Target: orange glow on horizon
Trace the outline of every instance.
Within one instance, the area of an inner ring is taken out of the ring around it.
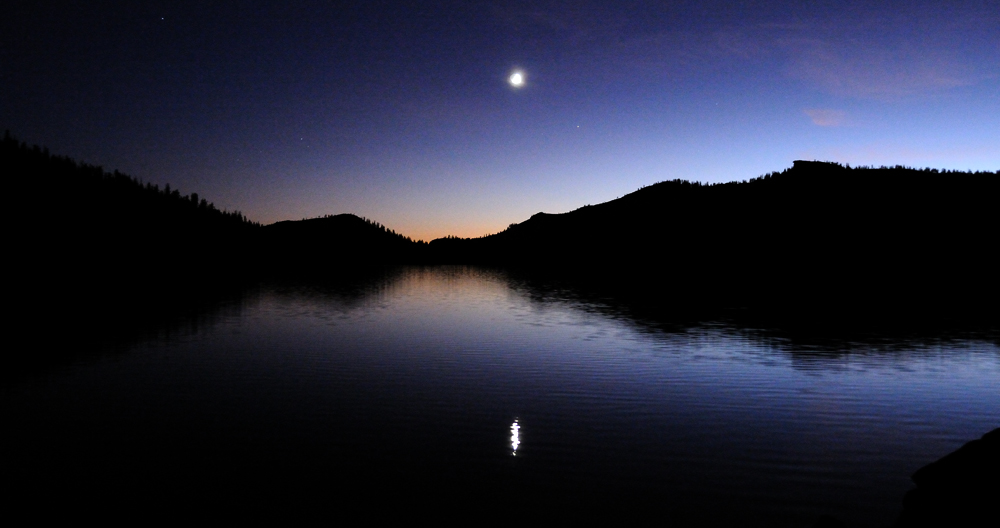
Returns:
[[[414,240],[421,240],[429,242],[435,239],[451,236],[462,238],[477,238],[498,233],[506,229],[510,222],[505,224],[490,222],[479,224],[471,224],[455,227],[421,224],[407,225],[403,224],[397,225],[387,225],[388,228],[409,237]]]

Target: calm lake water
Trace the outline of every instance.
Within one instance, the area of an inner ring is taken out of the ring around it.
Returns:
[[[856,526],[889,525],[897,517],[913,471],[1000,425],[1000,349],[994,341],[969,338],[871,339],[822,346],[721,322],[673,326],[636,321],[615,308],[553,288],[538,288],[495,271],[459,267],[408,268],[354,286],[265,286],[209,314],[122,347],[13,382],[3,389],[4,471],[10,484],[26,490],[17,500],[46,500],[96,513],[120,512],[130,504],[177,512],[193,506],[290,515],[291,510],[336,516],[356,510],[371,516],[468,515],[477,522],[529,522],[532,516],[629,516],[656,524],[810,526],[824,513]]]

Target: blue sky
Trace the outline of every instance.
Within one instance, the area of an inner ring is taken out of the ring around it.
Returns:
[[[794,159],[819,159],[859,165],[894,165],[995,171],[1000,167],[1000,8],[992,2],[629,2],[311,2],[286,4],[251,2],[110,2],[81,4],[17,2],[0,24],[0,126],[26,141],[72,157],[200,195],[263,223],[348,212],[374,219],[406,235],[427,240],[445,235],[476,236],[496,232],[537,212],[564,212],[587,204],[607,201],[654,182],[677,178],[710,182],[747,179],[789,167]],[[524,71],[526,84],[516,90],[506,80],[513,71]]]

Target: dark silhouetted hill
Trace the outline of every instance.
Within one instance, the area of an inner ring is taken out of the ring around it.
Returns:
[[[997,504],[997,499],[1000,495],[1000,480],[997,476],[1000,471],[1000,429],[994,429],[976,440],[972,440],[957,450],[921,468],[913,474],[912,479],[917,487],[906,494],[903,503],[903,510],[896,524],[896,528],[956,526],[987,526],[995,523]]]
[[[307,274],[314,275],[342,268],[391,264],[417,263],[426,260],[427,243],[412,240],[377,223],[349,213],[296,221],[282,221],[263,227],[259,241],[259,247],[265,248],[266,254],[262,257],[268,274],[283,276]]]
[[[6,133],[0,144],[0,172],[7,189],[5,257],[11,284],[7,298],[13,312],[9,326],[28,339],[25,349],[38,353],[5,355],[4,373],[14,377],[65,359],[79,358],[186,321],[197,321],[215,306],[240,298],[247,281],[253,278],[247,248],[261,228],[237,211],[222,211],[196,194],[183,195],[177,190],[143,183],[127,175],[53,155],[37,146],[30,147]]]
[[[992,305],[998,290],[993,251],[1000,221],[994,206],[1000,196],[1000,173],[920,170],[901,167],[851,168],[831,163],[796,161],[792,168],[748,181],[708,185],[677,180],[655,184],[612,201],[562,214],[538,214],[495,235],[474,239],[437,239],[429,245],[441,261],[501,264],[534,269],[592,285],[658,296],[663,304],[790,307],[831,303],[874,311],[916,306]]]
[[[13,262],[22,275],[52,288],[79,287],[140,292],[175,290],[178,284],[199,284],[243,278],[314,275],[386,264],[429,263],[484,264],[517,268],[619,296],[640,296],[643,303],[684,310],[696,307],[773,308],[794,312],[803,307],[876,313],[890,311],[959,313],[987,308],[997,312],[998,281],[992,252],[1000,225],[994,206],[1000,196],[1000,173],[919,170],[902,167],[852,168],[830,163],[797,161],[787,170],[746,181],[707,185],[678,180],[657,183],[615,200],[562,214],[540,213],[497,234],[474,239],[449,237],[426,243],[413,241],[374,222],[348,214],[260,226],[237,212],[221,211],[202,198],[143,183],[129,176],[78,163],[18,142],[7,134],[0,146],[0,166],[14,196],[9,210]]]
[[[125,174],[50,154],[46,149],[21,143],[7,133],[0,145],[0,168],[15,201],[8,211],[13,238],[9,243],[16,264],[25,275],[37,278],[52,290],[94,288],[129,292],[176,291],[179,286],[200,288],[209,283],[286,275],[317,274],[336,268],[426,262],[427,243],[414,241],[372,221],[347,214],[260,226],[237,211],[223,211],[195,193],[183,196],[179,190],[147,184]]]
[[[61,288],[81,286],[134,289],[137,285],[160,284],[197,280],[211,275],[231,276],[245,265],[239,258],[242,248],[260,227],[237,211],[222,211],[196,194],[183,195],[168,185],[163,189],[118,172],[105,172],[102,167],[78,163],[68,158],[52,155],[46,150],[20,143],[7,133],[0,144],[0,169],[14,200],[7,208],[11,237],[8,241],[12,259],[21,272]]]

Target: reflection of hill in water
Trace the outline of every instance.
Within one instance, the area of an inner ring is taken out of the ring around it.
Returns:
[[[911,320],[854,318],[823,312],[767,312],[759,310],[716,310],[671,304],[670,300],[640,291],[624,292],[590,287],[565,278],[498,267],[466,266],[385,266],[353,269],[319,277],[278,280],[184,290],[170,289],[126,293],[122,291],[77,290],[57,305],[36,304],[23,310],[18,328],[44,338],[36,342],[41,351],[10,355],[4,377],[13,379],[69,363],[127,351],[138,343],[149,340],[168,341],[197,333],[224,317],[236,315],[265,295],[305,300],[337,310],[349,310],[379,303],[419,280],[450,283],[483,280],[511,290],[538,304],[570,304],[571,308],[624,321],[643,332],[673,336],[713,333],[727,335],[786,353],[803,368],[829,368],[831,360],[857,355],[889,357],[896,354],[933,354],[936,348],[972,341],[986,342],[1000,347],[1000,324],[986,316],[980,319],[915,318]]]
[[[554,278],[550,275],[534,275],[522,272],[500,272],[512,287],[537,303],[570,302],[578,309],[595,312],[629,322],[643,331],[667,334],[678,334],[709,331],[732,335],[792,354],[797,359],[808,363],[858,354],[932,353],[935,348],[971,341],[987,342],[1000,347],[1000,323],[987,313],[978,318],[964,312],[961,317],[947,318],[936,312],[923,317],[909,313],[907,318],[884,317],[872,318],[865,309],[854,312],[842,305],[836,312],[814,307],[805,307],[800,310],[711,309],[701,306],[675,305],[669,300],[639,289],[626,292],[604,289],[596,289],[572,280]]]
[[[590,312],[628,322],[641,331],[669,335],[710,332],[733,336],[792,354],[796,360],[808,363],[853,355],[932,354],[936,348],[971,341],[988,342],[1000,347],[1000,324],[986,315],[981,318],[943,318],[935,313],[924,319],[869,318],[849,312],[839,314],[821,310],[808,311],[718,310],[672,304],[667,300],[638,290],[625,293],[589,287],[573,280],[516,269],[480,266],[400,266],[368,269],[314,280],[271,282],[268,287],[271,292],[283,296],[294,296],[349,308],[380,301],[403,287],[407,281],[432,280],[456,284],[464,280],[483,280],[506,287],[539,305],[554,303],[569,304],[575,310]]]
[[[159,292],[154,302],[120,298],[104,313],[81,301],[74,309],[76,329],[59,342],[59,351],[86,350],[91,344],[106,346],[98,364],[69,377],[74,384],[23,383],[40,388],[41,403],[19,404],[15,453],[29,453],[13,466],[32,496],[66,498],[54,485],[80,489],[80,497],[101,505],[98,495],[148,502],[150,511],[189,505],[189,497],[286,509],[288,504],[333,509],[389,503],[412,507],[443,497],[476,513],[513,502],[523,513],[533,508],[572,513],[583,520],[592,514],[578,509],[580,502],[618,512],[656,512],[666,501],[682,504],[720,495],[692,491],[692,501],[674,495],[687,489],[716,489],[722,480],[778,483],[765,494],[776,501],[765,509],[794,505],[801,480],[785,487],[755,460],[777,460],[785,475],[830,480],[831,489],[861,474],[847,469],[831,477],[825,466],[812,466],[817,454],[843,452],[842,445],[868,443],[892,459],[876,467],[879,475],[904,475],[937,456],[921,456],[918,464],[899,464],[891,441],[879,439],[892,425],[879,428],[870,423],[886,415],[908,392],[878,394],[883,405],[870,415],[864,393],[893,377],[828,375],[875,365],[903,371],[945,340],[980,336],[971,328],[911,333],[856,326],[856,331],[816,333],[811,329],[753,319],[747,315],[671,310],[639,296],[618,297],[563,281],[488,267],[391,267],[337,275],[322,281],[300,280],[249,285],[244,290],[201,295]],[[529,449],[516,462],[539,463],[529,474],[494,464],[481,454],[502,446],[508,414],[525,418]],[[61,389],[67,401],[89,392],[77,389],[99,386],[81,414],[75,407],[50,403],[50,389]],[[958,406],[941,411],[918,403],[948,399],[933,389],[920,393],[912,412],[951,416]],[[137,347],[134,356],[106,357],[144,340],[175,340],[173,347]],[[589,344],[575,339],[599,328],[609,340]],[[502,305],[508,324],[492,325],[493,306]],[[760,499],[730,499],[753,515]],[[340,329],[315,316],[332,318],[347,314]],[[518,342],[518,327],[541,339]],[[877,500],[896,506],[904,491]],[[996,349],[971,344],[978,354],[996,354]],[[406,313],[423,317],[423,324],[408,324]],[[134,407],[137,412],[122,420],[120,407]],[[63,421],[47,423],[53,407]],[[263,331],[229,332],[259,324]],[[574,488],[578,476],[597,475]],[[825,511],[810,503],[807,516]],[[561,446],[538,458],[545,445]],[[967,364],[963,349],[951,357]],[[766,453],[798,453],[798,459]],[[47,475],[60,474],[57,485]]]
[[[402,266],[374,266],[354,268],[348,271],[340,270],[334,273],[304,277],[292,277],[267,281],[263,287],[271,294],[284,298],[291,297],[313,301],[322,304],[334,304],[348,308],[360,306],[369,301],[383,296],[405,277],[409,268]]]
[[[110,291],[97,288],[78,288],[68,292],[56,301],[49,296],[29,301],[30,306],[22,306],[13,328],[33,336],[30,353],[8,354],[2,377],[9,380],[41,374],[68,364],[126,352],[138,344],[149,340],[170,341],[197,334],[225,317],[237,315],[247,306],[255,303],[259,293],[257,286],[249,284],[241,285],[229,284],[212,288],[151,290],[144,288],[138,291],[127,292],[122,290]]]

